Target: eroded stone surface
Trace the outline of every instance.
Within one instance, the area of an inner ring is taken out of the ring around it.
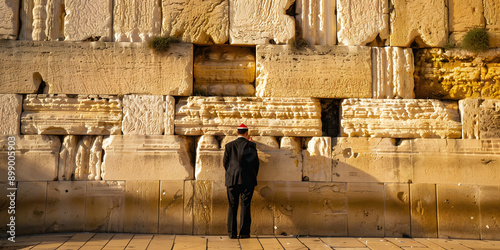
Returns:
[[[46,41],[46,40],[55,41],[64,40],[64,27],[63,22],[65,13],[63,0],[49,0],[51,1],[43,0],[22,0],[21,26],[22,25],[20,37],[21,40]]]
[[[111,0],[98,1],[86,0],[66,0],[65,3],[64,30],[65,41],[82,41],[92,37],[99,37],[99,41],[112,41],[112,31],[113,9],[113,1]]]
[[[123,97],[123,113],[122,130],[124,135],[155,135],[170,134],[165,131],[169,132],[173,130],[173,125],[172,121],[174,116],[175,109],[174,105],[170,105],[172,101],[173,97],[169,96],[141,95],[127,95]],[[173,104],[175,104],[175,100],[173,100]]]
[[[481,27],[481,28],[485,27],[485,19],[483,5],[483,0],[450,0],[449,3],[449,22],[450,42],[456,44],[460,46],[462,42],[463,37],[468,31],[472,29]]]
[[[367,47],[331,46],[311,46],[311,48],[299,50],[289,46],[263,45],[257,47],[257,68],[256,95],[262,97],[302,97],[333,98],[372,97],[371,49]]]
[[[102,165],[102,174],[103,180],[188,180],[194,178],[194,169],[191,160],[191,141],[183,136],[165,135],[152,135],[148,136],[130,135],[122,136],[111,136],[103,141],[103,148],[105,152]]]
[[[9,147],[9,142],[11,142],[10,146],[13,146],[15,150],[15,160],[13,166],[15,167],[16,181],[49,181],[56,180],[58,175],[58,169],[59,149],[61,145],[58,137],[53,136],[25,135],[13,136],[15,137],[5,136],[0,136],[0,161],[5,163],[0,166],[0,177],[7,181],[9,161],[8,157]]]
[[[83,231],[85,220],[85,208],[86,182],[57,181],[58,182],[48,182],[47,191],[47,196],[45,226],[45,232],[75,232]]]
[[[470,99],[459,100],[459,106],[463,128],[462,129],[462,138],[467,139],[500,139],[500,100],[492,100]]]
[[[22,108],[22,95],[8,94],[0,94],[0,120],[2,121],[0,124],[0,135],[20,135],[20,120]]]
[[[348,236],[361,236],[384,237],[384,186],[380,183],[347,183],[347,200],[349,212],[348,213]]]
[[[303,164],[303,176],[305,180],[312,181],[332,181],[332,160],[331,153],[332,155],[331,137],[314,137],[306,140],[304,143],[308,147],[304,150],[302,150]]]
[[[390,22],[390,28],[391,32],[390,41],[390,46],[409,47],[413,41],[417,42],[421,47],[441,47],[447,42],[448,34],[448,10],[444,1],[434,1],[430,2],[425,0],[405,1],[407,0],[391,0],[394,9],[391,11]]]
[[[337,24],[336,15],[336,0],[328,0],[319,2],[315,0],[295,0],[296,23],[298,25],[297,29],[300,29],[302,37],[307,41],[309,45],[336,45]]]
[[[415,55],[415,90],[416,98],[427,98],[450,99],[456,100],[468,98],[488,98],[500,99],[500,63],[498,59],[500,56],[500,49],[492,49],[479,54],[456,49],[451,50],[435,49],[425,49],[419,50]]]
[[[175,123],[175,134],[184,135],[236,135],[236,128],[242,123],[246,124],[249,128],[250,135],[276,136],[317,136],[321,135],[321,122],[320,118],[321,112],[320,104],[318,100],[307,98],[266,98],[244,97],[189,97],[187,98],[181,98],[176,106]]]
[[[48,85],[48,94],[114,94],[118,95],[129,94],[181,95],[190,95],[192,91],[193,44],[174,44],[167,53],[156,53],[147,47],[145,43],[94,43],[86,42],[76,43],[33,42],[17,41],[0,41],[0,73],[3,77],[0,83],[0,93],[36,93],[42,81]]]
[[[58,180],[101,180],[101,170],[102,146],[103,136],[84,136],[68,135],[64,137],[59,155],[59,169]]]
[[[365,45],[373,41],[378,37],[378,39],[385,40],[389,38],[389,2],[381,0],[360,1],[350,0],[339,0],[337,8],[338,17],[337,18],[339,45]]]
[[[403,183],[385,183],[384,191],[385,193],[385,237],[403,237],[407,235],[411,235],[411,231],[410,226],[411,226],[410,211],[410,195],[409,184]]]
[[[123,0],[116,0],[114,3],[113,28],[114,34],[114,40],[117,42],[141,42],[148,41],[151,37],[160,35],[161,31],[161,1],[145,1]]]
[[[0,2],[0,39],[11,39],[15,40],[18,36],[19,16],[20,0],[5,0]]]
[[[123,231],[126,233],[158,233],[159,203],[159,181],[136,181],[128,179],[126,183],[125,208],[125,215],[123,218]]]
[[[500,186],[479,186],[479,195],[481,222],[481,239],[486,239],[497,240],[500,232],[499,216],[498,211],[498,199],[495,197],[499,197],[500,193]]]
[[[229,25],[230,44],[246,44],[250,45],[261,44],[267,44],[273,42],[277,44],[283,44],[294,38],[295,34],[295,23],[292,17],[285,14],[286,10],[293,4],[294,0],[229,0],[229,12],[230,16]]]
[[[122,104],[119,98],[111,96],[94,96],[80,95],[77,97],[70,97],[66,95],[27,95],[23,104],[23,112],[21,118],[21,134],[42,134],[65,135],[69,134],[76,135],[98,135],[121,134]]]
[[[184,181],[160,181],[160,194],[159,217],[159,234],[183,234],[184,203],[189,201],[185,199],[184,192]]]
[[[275,194],[274,189],[274,182],[267,182],[259,181],[257,186],[255,187],[252,202],[251,214],[252,222],[251,230],[250,235],[270,235],[274,233],[274,198]]]
[[[309,211],[308,215],[309,225],[309,235],[315,235],[319,236],[323,235],[328,236],[343,236],[347,235],[347,198],[346,183],[309,182]]]
[[[443,102],[436,100],[414,99],[399,99],[395,100],[371,99],[347,99],[342,102],[342,109],[341,124],[342,134],[351,137],[361,136],[368,137],[412,138],[460,138],[462,129],[458,112],[458,106],[456,102]]]
[[[278,235],[282,234],[287,235],[289,234],[294,235],[303,235],[308,233],[309,224],[308,223],[309,187],[309,183],[305,182],[275,182],[274,185],[275,194],[274,203],[274,234]]]
[[[125,181],[88,181],[86,188],[85,226],[83,230],[94,232],[123,232],[123,226],[125,214]]]
[[[206,1],[184,0],[164,0],[162,3],[162,34],[165,36],[181,37],[184,42],[199,44],[224,44],[228,39],[229,34],[228,5],[228,0],[214,0]]]
[[[43,233],[45,229],[44,224],[46,212],[47,188],[47,182],[18,182],[17,188],[16,209],[16,234],[32,234]]]
[[[373,98],[378,99],[392,99],[397,98],[410,99],[414,99],[414,58],[412,50],[408,48],[386,47],[385,48],[377,47],[372,48],[372,57],[373,91]]]
[[[484,0],[483,3],[484,12],[484,16],[486,21],[486,28],[490,36],[490,47],[500,47],[500,3],[495,0]]]
[[[436,184],[419,183],[415,183],[410,185],[410,195],[411,203],[410,201],[411,211],[411,227],[412,237],[424,238],[426,237],[433,238],[437,238],[437,212],[436,189]]]
[[[195,80],[194,87],[194,93],[202,95],[222,96],[251,96],[255,94],[255,89],[253,83],[255,80],[255,50],[247,47],[220,46],[198,47],[195,52],[194,65],[194,76]]]

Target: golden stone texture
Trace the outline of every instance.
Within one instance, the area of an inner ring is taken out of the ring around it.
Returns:
[[[462,138],[467,139],[500,139],[500,100],[465,99],[459,101],[459,105],[463,129],[462,130]]]
[[[126,188],[125,181],[88,181],[86,188],[85,226],[83,230],[94,232],[122,232],[123,228],[125,212],[125,204]]]
[[[456,100],[470,98],[500,99],[500,49],[491,49],[485,52],[478,54],[457,49],[449,50],[435,48],[433,49],[419,49],[415,55],[415,92],[416,98],[425,98],[452,99]]]
[[[414,99],[414,58],[412,49],[408,48],[388,47],[374,47],[372,50],[372,66],[373,94],[373,99],[395,99],[399,98],[406,99]]]
[[[64,23],[64,36],[66,41],[83,41],[91,37],[99,37],[99,41],[104,41],[108,42],[112,41],[113,0],[107,0],[95,1],[89,0],[65,0]]]
[[[316,1],[318,0],[295,0],[295,6],[297,15],[295,16],[296,20],[297,29],[300,29],[302,38],[306,40],[309,45],[329,45],[331,46],[336,45],[337,25],[336,14],[336,0]]]
[[[160,35],[161,31],[161,1],[145,1],[123,0],[115,0],[114,4],[113,23],[114,41],[119,42],[139,42],[148,41],[151,37]]]
[[[8,94],[0,94],[0,120],[2,121],[0,124],[0,135],[20,135],[20,128],[19,126],[22,108],[22,95]]]
[[[19,22],[19,9],[20,5],[19,0],[5,0],[0,2],[0,39],[11,39],[15,40],[17,38]]]
[[[27,234],[44,233],[44,224],[46,213],[47,187],[47,182],[18,182],[17,186],[16,217],[16,234]]]
[[[413,237],[417,237],[422,238],[426,237],[435,238],[437,237],[437,211],[436,188],[436,184],[420,183],[416,183],[414,184],[410,184],[410,192],[411,220],[411,232]]]
[[[86,186],[86,182],[78,182],[59,181],[55,182],[48,182],[47,191],[47,196],[45,224],[44,223],[45,232],[68,232],[83,231],[85,220],[85,206]]]

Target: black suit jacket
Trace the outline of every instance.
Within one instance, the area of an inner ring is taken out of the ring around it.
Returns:
[[[243,137],[238,137],[238,139],[226,144],[223,159],[223,164],[226,171],[225,176],[225,186],[229,187],[236,185],[241,185],[249,187],[253,187],[257,185],[257,176],[259,169],[259,161],[255,143],[249,141]]]

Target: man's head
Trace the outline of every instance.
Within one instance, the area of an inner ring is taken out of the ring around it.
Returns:
[[[238,127],[237,131],[238,135],[244,135],[248,133],[248,127],[244,124],[243,123]]]

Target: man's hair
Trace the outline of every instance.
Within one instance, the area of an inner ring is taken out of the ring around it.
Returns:
[[[248,129],[237,129],[237,133],[240,135],[242,135],[246,133],[247,131],[248,133]]]

